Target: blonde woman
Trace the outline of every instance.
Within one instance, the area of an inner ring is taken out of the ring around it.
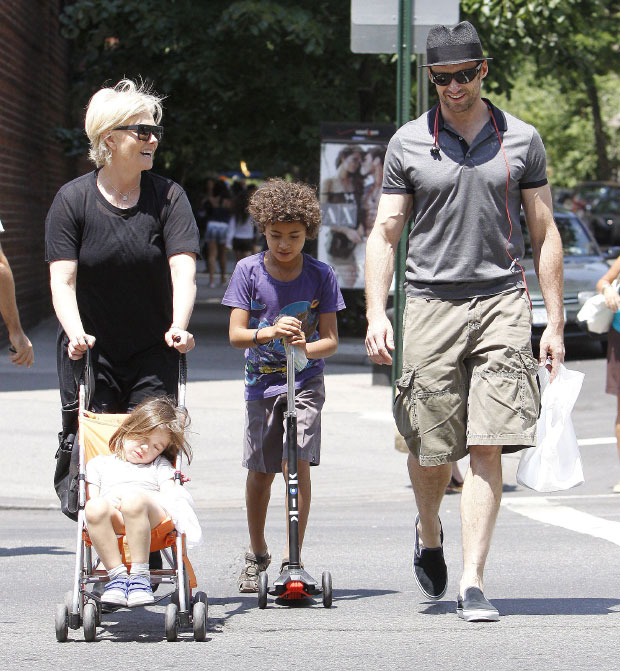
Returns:
[[[58,367],[63,415],[63,440],[76,431],[75,407],[76,389],[72,366],[91,347],[95,384],[90,406],[97,412],[127,413],[146,397],[176,395],[178,354],[194,348],[194,339],[187,329],[195,298],[195,266],[199,248],[197,227],[185,191],[170,179],[151,173],[154,156],[163,137],[161,98],[144,86],[124,79],[115,86],[97,91],[88,104],[85,123],[94,170],[64,185],[57,194],[46,218],[46,256],[49,263],[53,304],[60,323],[58,335]]]
[[[608,334],[607,365],[606,393],[617,396],[617,414],[615,422],[615,433],[617,440],[619,455],[620,457],[620,310],[620,296],[617,289],[612,286],[611,282],[620,276],[620,257],[612,264],[607,273],[597,282],[596,289],[603,294],[607,307],[615,313],[611,327]],[[612,487],[614,493],[620,494],[620,481]]]

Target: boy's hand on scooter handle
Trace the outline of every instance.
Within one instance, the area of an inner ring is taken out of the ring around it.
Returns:
[[[295,318],[288,316],[283,316],[271,327],[273,334],[271,339],[276,340],[276,339],[285,338],[290,342],[290,337],[297,336],[301,333],[301,321]]]
[[[292,346],[297,347],[301,350],[307,355],[306,340],[305,333],[301,329],[299,333],[287,339],[288,344]]]

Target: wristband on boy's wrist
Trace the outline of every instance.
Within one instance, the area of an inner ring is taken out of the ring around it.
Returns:
[[[259,346],[258,339],[257,341],[259,331],[260,331],[262,327],[257,329],[256,329],[253,336],[253,342],[255,346]]]
[[[610,286],[612,285],[608,282],[606,282],[602,285],[601,292],[602,293],[603,293],[605,289],[612,287]]]

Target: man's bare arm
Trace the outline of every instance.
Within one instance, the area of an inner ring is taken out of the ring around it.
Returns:
[[[543,363],[549,356],[552,360],[552,369],[551,380],[556,376],[560,364],[564,359],[563,331],[564,327],[563,300],[563,254],[561,237],[553,218],[552,199],[549,186],[545,185],[538,188],[522,190],[522,198],[526,221],[529,230],[535,267],[548,315],[548,323],[542,335],[540,343],[540,359]]]
[[[393,331],[392,326],[386,314],[386,304],[394,269],[394,260],[397,246],[404,227],[411,213],[413,202],[412,195],[383,194],[380,199],[375,223],[367,241],[366,249],[365,280],[368,325],[366,344],[367,353],[373,362],[388,365],[393,362],[389,351],[394,349]]]
[[[25,365],[29,368],[34,361],[33,347],[23,330],[20,321],[18,308],[16,302],[14,278],[9,263],[0,244],[0,315],[6,324],[12,349],[10,356],[11,361],[17,365]]]

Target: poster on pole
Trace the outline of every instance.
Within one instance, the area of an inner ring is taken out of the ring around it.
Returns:
[[[395,131],[395,126],[391,124],[378,124],[323,122],[321,128],[320,194],[322,224],[318,238],[317,258],[333,267],[341,289],[363,289],[366,240],[375,221],[382,185],[384,160],[388,142]]]

